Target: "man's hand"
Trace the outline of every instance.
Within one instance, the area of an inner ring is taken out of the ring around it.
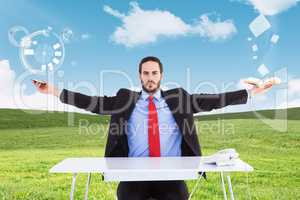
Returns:
[[[244,83],[248,84],[252,86],[251,90],[250,88],[251,95],[261,94],[264,93],[273,87],[273,86],[281,83],[280,79],[274,77],[262,82],[258,80],[244,80]]]
[[[59,90],[55,87],[52,85],[48,83],[43,81],[33,80],[32,81],[32,82],[36,87],[39,92],[45,94],[50,94],[58,97],[59,95]]]

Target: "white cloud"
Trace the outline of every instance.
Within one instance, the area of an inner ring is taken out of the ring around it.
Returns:
[[[300,107],[300,79],[290,79],[288,83],[288,107]]]
[[[300,79],[290,79],[288,82],[287,87],[288,91],[287,100],[281,103],[278,108],[285,108],[300,107]]]
[[[7,60],[0,60],[0,87],[1,97],[9,96],[11,95],[14,82],[15,77],[15,73],[14,71],[10,69],[9,61]]]
[[[109,14],[118,18],[125,18],[126,16],[118,11],[111,8],[110,6],[104,5],[103,10]]]
[[[292,97],[299,97],[300,99],[300,79],[291,79],[290,81],[289,79],[288,86],[289,96]]]
[[[288,101],[288,107],[291,108],[296,107],[300,107],[300,97],[299,99],[295,99],[290,101]]]
[[[296,5],[299,1],[300,0],[231,0],[234,1],[245,2],[248,4],[253,5],[254,9],[255,9],[259,12],[264,15],[270,15],[270,16],[278,14]]]
[[[209,19],[208,15],[202,15],[200,18],[199,22],[197,22],[197,25],[193,27],[191,27],[191,32],[198,33],[203,37],[206,37],[212,40],[225,39],[226,39],[231,36],[235,33],[237,32],[237,30],[232,20],[228,20],[222,21],[218,20],[214,22]]]
[[[15,72],[12,70],[8,60],[0,60],[0,108],[28,109],[38,110],[65,111],[70,112],[74,112],[87,113],[86,111],[78,109],[72,106],[67,105],[60,102],[58,98],[51,95],[47,95],[37,92],[28,95],[24,92],[27,86],[21,83],[16,76]]]
[[[123,24],[117,28],[110,38],[117,44],[122,44],[128,47],[134,47],[140,45],[156,42],[159,37],[172,37],[185,36],[195,34],[212,40],[227,39],[238,31],[237,30],[232,20],[219,21],[221,20],[212,21],[207,14],[202,15],[194,24],[189,24],[185,22],[180,18],[168,11],[162,10],[142,10],[136,2],[131,2],[130,4],[131,8],[127,15],[124,14],[106,5],[102,9],[109,14],[120,19]]]

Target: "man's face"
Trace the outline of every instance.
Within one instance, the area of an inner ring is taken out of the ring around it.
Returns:
[[[160,72],[160,68],[158,63],[153,61],[149,61],[142,64],[141,72],[139,75],[141,82],[143,88],[146,92],[153,93],[160,87],[160,82],[162,78],[162,73]]]

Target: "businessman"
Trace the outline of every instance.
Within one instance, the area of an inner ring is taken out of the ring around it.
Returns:
[[[193,156],[201,156],[201,150],[192,114],[217,109],[230,105],[245,104],[249,96],[264,92],[274,85],[271,83],[266,83],[261,87],[254,86],[249,90],[241,90],[217,94],[190,94],[182,88],[178,88],[167,90],[161,90],[160,85],[163,75],[163,66],[160,60],[155,57],[150,56],[142,59],[139,64],[139,78],[141,82],[142,90],[138,92],[123,88],[119,90],[115,96],[89,96],[64,89],[60,91],[54,86],[47,83],[33,82],[37,89],[42,93],[55,95],[64,103],[72,105],[100,115],[111,115],[111,121],[105,151],[105,157],[124,157]],[[166,200],[187,200],[189,194],[185,182],[183,181],[155,181],[133,182],[120,182],[117,191],[118,200],[142,200],[150,198]]]

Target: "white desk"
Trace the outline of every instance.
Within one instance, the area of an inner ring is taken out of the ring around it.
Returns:
[[[120,157],[82,158],[69,158],[62,161],[50,169],[50,173],[72,173],[73,175],[72,186],[69,198],[73,200],[77,173],[88,173],[88,178],[86,186],[85,199],[88,199],[88,192],[90,181],[91,173],[102,173],[105,182],[114,181],[138,181],[181,180],[191,180],[200,179],[201,177],[199,173],[204,172],[216,172],[220,173],[222,187],[224,195],[224,199],[227,199],[227,197],[224,180],[224,172],[228,173],[227,177],[228,185],[231,199],[234,199],[233,191],[229,174],[229,172],[250,172],[254,170],[251,166],[239,159],[235,160],[234,165],[221,167],[210,164],[204,164],[205,156],[201,157],[192,156],[194,157],[134,157],[136,158],[128,157]]]

